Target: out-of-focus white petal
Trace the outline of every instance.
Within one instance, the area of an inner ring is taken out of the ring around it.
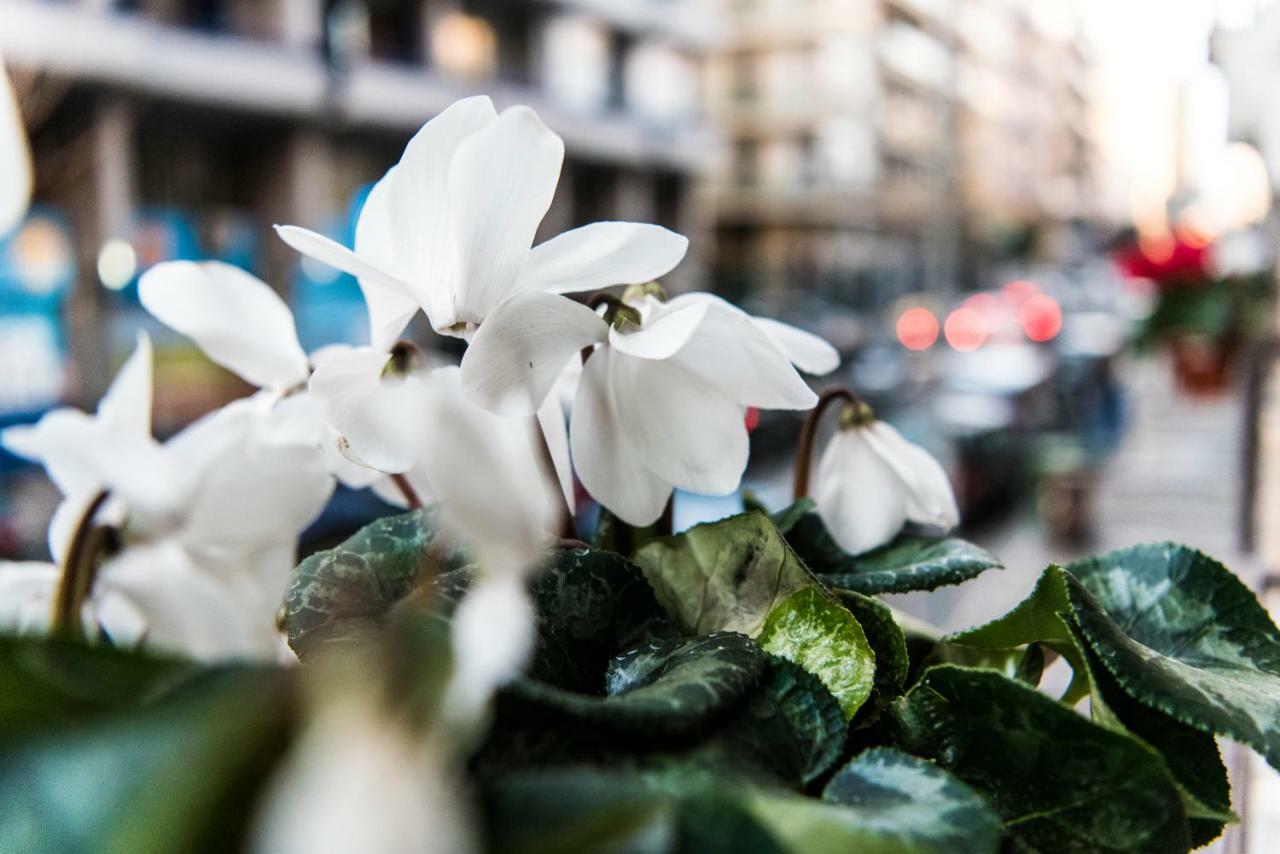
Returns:
[[[390,189],[396,170],[394,166],[369,192],[357,220],[354,238],[354,252],[376,269],[390,274],[398,283],[394,286],[381,276],[356,275],[365,300],[370,323],[370,345],[376,349],[390,349],[418,310],[422,307],[430,317],[439,312],[439,307],[427,302],[420,306],[417,298],[408,292],[413,276],[405,272],[394,241],[394,222],[390,208]]]
[[[889,424],[877,421],[866,428],[866,441],[895,469],[907,489],[906,518],[912,521],[948,530],[959,524],[959,511],[952,487],[945,471],[937,460],[921,447],[907,441]]]
[[[614,408],[610,387],[610,360],[617,357],[608,347],[600,347],[591,357],[583,369],[577,390],[570,427],[570,444],[574,466],[583,484],[592,496],[622,520],[634,526],[650,525],[660,516],[672,491],[672,485],[646,468],[640,454],[630,448],[623,435],[623,427]]]
[[[468,348],[462,362],[462,381],[467,394],[478,404],[491,411],[506,415],[531,415],[540,408],[567,364],[585,346],[603,340],[607,332],[607,324],[589,308],[559,295],[532,292],[516,295],[496,309],[481,326]]]
[[[396,339],[418,308],[417,300],[410,285],[400,278],[397,272],[385,269],[333,240],[310,230],[290,225],[276,225],[275,230],[284,242],[297,251],[336,269],[354,276],[361,282],[370,313],[372,344],[380,349]]]
[[[135,349],[119,370],[97,407],[97,415],[106,430],[117,430],[138,435],[149,436],[151,432],[153,356],[150,338],[144,331],[138,331]]]
[[[860,554],[887,543],[899,533],[906,520],[907,489],[897,472],[870,444],[864,429],[843,429],[835,434],[821,457],[814,482],[813,496],[817,510],[837,543],[850,554]]]
[[[451,225],[450,172],[456,152],[463,141],[496,120],[497,114],[488,96],[477,96],[457,101],[425,124],[409,142],[388,181],[387,200],[388,223],[396,257],[420,303],[436,326],[447,326],[453,323],[454,298],[452,274],[453,250]]]
[[[641,284],[659,278],[672,270],[683,259],[688,247],[688,238],[657,225],[623,222],[597,222],[565,232],[533,248],[521,271],[518,282],[519,289],[563,293],[592,290],[618,285]]]
[[[0,55],[0,237],[4,236],[18,224],[26,214],[33,188],[33,171],[27,139],[15,95]]]
[[[828,342],[819,336],[786,323],[763,317],[750,318],[788,358],[800,371],[817,376],[822,376],[836,369],[840,362],[840,353]]]
[[[458,783],[446,779],[444,764],[424,748],[422,739],[409,736],[370,700],[346,696],[324,704],[279,767],[267,789],[251,834],[250,850],[259,854],[320,854],[357,851],[366,854],[470,854],[478,849],[461,804],[457,802]]]
[[[131,510],[149,514],[167,514],[178,510],[189,483],[188,477],[163,451],[162,447],[149,436],[105,429],[100,421],[75,410],[61,409],[46,414],[34,427],[12,428],[3,434],[4,445],[18,455],[42,462],[57,486],[68,497],[85,496],[105,488],[126,503]]]
[[[204,661],[235,659],[273,660],[275,655],[275,633],[271,615],[254,614],[232,595],[230,590],[202,567],[173,540],[162,540],[156,543],[128,548],[104,564],[99,573],[99,582],[127,595],[145,617],[147,628],[142,644],[145,648],[182,654]]]
[[[440,509],[443,524],[480,554],[488,570],[520,572],[533,564],[555,517],[559,487],[544,478],[535,456],[534,431],[540,429],[534,418],[500,418],[467,401],[462,392],[458,368],[443,368],[432,372],[427,385],[430,398],[420,460]]]
[[[17,455],[44,465],[50,477],[66,497],[84,496],[95,492],[103,486],[107,472],[129,475],[125,467],[136,454],[151,454],[159,449],[150,437],[152,351],[149,338],[140,332],[136,348],[124,364],[99,404],[97,418],[67,407],[44,414],[36,425],[12,427],[0,433],[0,444]],[[131,473],[137,478],[146,480],[150,473],[145,470]]]
[[[538,225],[551,204],[564,154],[563,142],[543,124],[534,111],[522,105],[505,109],[497,118],[462,141],[456,148],[449,174],[449,200],[455,252],[454,280],[457,322],[479,323],[514,290]],[[438,331],[443,325],[432,318]]]
[[[219,261],[173,261],[157,264],[143,274],[139,282],[139,298],[146,309],[161,322],[193,340],[211,360],[231,370],[256,387],[286,389],[307,381],[308,360],[299,342],[293,315],[286,303],[269,285],[242,269]]]
[[[611,327],[609,331],[609,343],[615,349],[630,356],[646,359],[659,360],[669,359],[681,350],[697,332],[707,314],[709,304],[705,302],[689,302],[675,310],[653,315],[638,330],[629,325],[622,330]]]
[[[724,495],[737,490],[750,452],[744,409],[711,385],[671,361],[642,360],[614,353],[610,362],[610,388],[616,412],[630,452],[638,456],[645,466],[669,483],[701,494]]]
[[[24,635],[28,634],[41,635],[47,634],[50,628],[53,603],[60,576],[58,568],[54,564],[38,562],[0,562],[0,633]]]
[[[706,303],[707,313],[696,333],[673,359],[743,405],[771,409],[809,409],[816,403],[817,397],[791,365],[790,361],[746,313],[719,298],[706,294],[690,294],[676,297],[663,306],[652,322],[691,303]]]
[[[574,482],[570,456],[567,425],[564,412],[560,401],[556,395],[549,395],[537,413],[537,419],[544,436],[556,472],[556,476],[567,507],[571,514],[576,511]]]
[[[287,542],[291,547],[299,533],[321,513],[335,485],[318,449],[312,446],[270,444],[257,437],[253,425],[248,425],[238,438],[226,442],[213,464],[200,474],[178,536],[186,546],[215,553],[247,553]]]
[[[480,577],[456,608],[451,625],[451,635],[455,666],[444,700],[446,714],[455,721],[470,722],[483,714],[494,692],[520,675],[528,664],[534,644],[534,611],[522,579],[518,575]]]
[[[80,495],[93,492],[100,486],[96,469],[86,466],[83,461],[82,442],[97,442],[103,432],[92,417],[73,409],[58,409],[47,413],[35,424],[10,427],[0,433],[0,441],[7,450],[20,457],[43,464],[50,478],[65,496]]]
[[[368,348],[356,348],[346,353],[327,358],[314,372],[309,383],[309,391],[323,406],[327,423],[343,436],[356,456],[367,465],[387,473],[404,472],[414,465],[423,436],[424,422],[422,383],[416,372],[405,376],[382,376],[389,357],[386,352]]]

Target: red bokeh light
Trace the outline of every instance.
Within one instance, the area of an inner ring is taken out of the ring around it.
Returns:
[[[1060,332],[1062,324],[1062,312],[1058,302],[1052,297],[1042,293],[1028,299],[1023,305],[1019,313],[1019,320],[1028,338],[1033,341],[1044,342],[1051,340]]]
[[[911,351],[921,351],[929,348],[936,342],[939,332],[939,324],[933,313],[926,308],[920,307],[906,309],[900,316],[896,325],[897,336],[902,345]]]
[[[1039,285],[1033,281],[1027,280],[1013,280],[1003,285],[1002,292],[1005,299],[1017,307],[1040,292]]]
[[[945,321],[944,332],[947,343],[956,350],[962,352],[970,352],[978,349],[986,342],[989,332],[986,321],[980,312],[970,307],[963,306],[951,312]]]

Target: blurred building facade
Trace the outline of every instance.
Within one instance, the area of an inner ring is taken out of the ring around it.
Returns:
[[[809,287],[858,306],[905,291],[950,292],[980,277],[989,256],[1043,236],[1090,213],[1090,189],[1097,157],[1089,126],[1089,55],[1069,5],[996,0],[724,0],[732,29],[729,46],[711,67],[711,108],[731,138],[712,190],[718,210],[720,268],[729,288],[770,292]]]
[[[597,219],[651,220],[696,237],[695,248],[709,246],[710,219],[693,186],[710,162],[715,132],[703,122],[699,82],[704,58],[721,37],[721,16],[703,0],[181,0],[0,0],[0,51],[15,77],[37,164],[37,202],[54,208],[70,225],[79,275],[66,311],[82,401],[97,398],[123,345],[111,333],[112,288],[125,289],[133,274],[154,261],[185,254],[173,246],[188,237],[200,256],[225,258],[247,266],[287,292],[297,273],[297,257],[270,234],[272,222],[297,223],[339,235],[353,198],[394,163],[411,132],[458,97],[485,91],[500,106],[528,102],[566,140],[566,162],[558,191],[539,238]],[[695,253],[671,278],[676,290],[702,284],[703,258]]]

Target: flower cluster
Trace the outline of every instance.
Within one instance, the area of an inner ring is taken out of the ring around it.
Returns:
[[[449,693],[460,710],[480,708],[494,688],[518,673],[529,653],[532,631],[524,582],[555,534],[572,530],[575,479],[620,521],[639,528],[659,520],[676,489],[721,496],[737,491],[748,460],[748,409],[808,410],[819,400],[799,372],[826,375],[840,363],[837,351],[817,336],[743,311],[708,293],[668,296],[656,282],[685,256],[687,239],[657,225],[600,221],[532,245],[559,179],[564,145],[527,106],[497,112],[487,97],[460,100],[424,126],[366,198],[351,249],[297,226],[278,226],[281,239],[304,254],[357,277],[370,315],[369,344],[303,351],[288,307],[270,286],[240,269],[218,262],[165,262],[146,271],[139,284],[140,301],[151,314],[257,389],[160,444],[150,433],[151,350],[144,336],[93,416],[65,408],[3,435],[6,448],[43,464],[65,497],[49,530],[53,563],[12,565],[0,570],[0,621],[24,631],[71,630],[121,646],[160,648],[202,658],[277,657],[283,650],[274,620],[293,566],[299,535],[324,507],[336,481],[404,505],[435,503],[443,530],[473,555],[480,574],[452,624],[464,671]],[[946,527],[955,523],[954,499],[938,464],[885,425],[861,422],[836,436],[819,467],[816,503],[843,546],[857,553],[888,542],[908,519]],[[420,310],[434,332],[469,342],[460,366],[435,363],[401,335]],[[18,128],[10,99],[0,97],[0,120]],[[27,161],[0,144],[0,166]],[[495,616],[505,629],[505,641],[494,643]]]

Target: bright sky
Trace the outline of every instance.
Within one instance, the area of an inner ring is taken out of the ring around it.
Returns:
[[[1099,98],[1097,119],[1100,140],[1111,161],[1129,181],[1131,197],[1128,202],[1136,214],[1160,208],[1176,182],[1178,86],[1205,69],[1208,58],[1208,41],[1217,13],[1236,14],[1222,6],[1251,5],[1251,0],[1076,0],[1096,54]]]

